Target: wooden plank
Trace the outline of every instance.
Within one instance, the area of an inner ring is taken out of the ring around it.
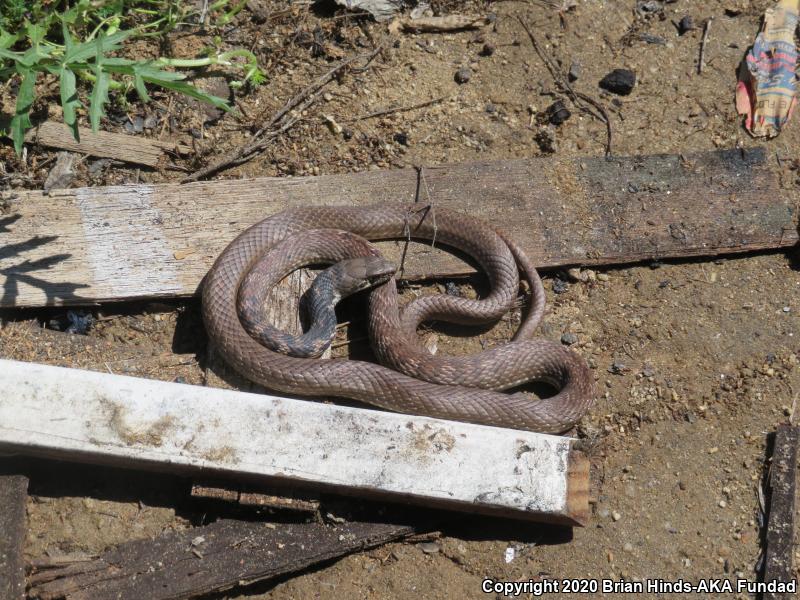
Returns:
[[[4,360],[0,364],[0,449],[72,460],[218,476],[264,479],[268,483],[440,507],[450,509],[574,525],[584,523],[588,517],[588,475],[583,458],[570,438],[249,393],[215,389]]]
[[[771,490],[766,538],[766,553],[763,582],[769,586],[773,582],[788,583],[796,580],[794,569],[794,549],[795,525],[794,521],[798,442],[800,444],[800,427],[783,424],[778,426],[775,436],[773,454],[769,477]],[[792,591],[768,590],[763,595],[763,600],[782,600],[796,596]]]
[[[95,156],[114,159],[155,168],[164,160],[167,152],[186,154],[192,150],[188,146],[172,141],[168,142],[145,137],[101,131],[95,132],[87,128],[79,127],[80,141],[75,140],[71,129],[63,123],[51,121],[45,121],[29,132],[26,137],[27,141],[47,146]]]
[[[795,203],[791,190],[781,190],[763,149],[703,153],[682,158],[670,155],[606,159],[598,158],[571,159],[543,158],[458,164],[425,168],[421,176],[413,169],[301,178],[267,178],[174,184],[125,186],[62,190],[48,197],[36,191],[0,194],[0,306],[42,306],[195,294],[205,273],[226,244],[248,226],[286,207],[314,204],[361,204],[420,201],[467,212],[484,219],[512,235],[541,267],[620,263],[658,258],[706,255],[791,246],[797,242]],[[408,278],[472,273],[470,266],[425,244],[414,244],[404,274]],[[391,242],[383,246],[391,259],[398,260],[403,244]]]
[[[300,570],[315,564],[401,538],[415,532],[409,525],[354,522],[331,527],[319,523],[281,524],[277,526],[264,523],[223,520],[207,526],[166,534],[155,539],[129,542],[107,550],[96,560],[43,571],[31,577],[31,596],[45,600],[67,599],[74,600],[177,600],[229,589]]]
[[[25,594],[25,575],[23,555],[23,546],[26,535],[26,510],[28,481],[27,477],[14,473],[13,465],[10,460],[1,460],[0,465],[0,598],[4,600],[21,600]]]

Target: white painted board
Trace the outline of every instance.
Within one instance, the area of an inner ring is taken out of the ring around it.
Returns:
[[[588,477],[584,458],[572,448],[574,441],[570,438],[313,402],[5,360],[0,361],[0,450],[132,467],[177,471],[211,470],[216,475],[255,477],[342,493],[521,518],[579,524],[586,518]]]

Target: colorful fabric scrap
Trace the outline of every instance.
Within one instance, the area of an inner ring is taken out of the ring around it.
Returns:
[[[736,104],[738,113],[745,116],[745,127],[753,136],[770,138],[778,135],[790,118],[796,103],[796,78],[797,53],[794,40],[794,33],[798,23],[800,0],[779,0],[776,5],[765,12],[763,27],[743,62],[736,91]]]

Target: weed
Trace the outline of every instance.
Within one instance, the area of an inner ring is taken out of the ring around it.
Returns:
[[[83,106],[78,93],[79,81],[91,86],[88,114],[92,129],[96,131],[109,99],[109,90],[135,91],[143,102],[150,101],[147,84],[182,93],[227,111],[232,110],[225,100],[201,90],[186,81],[186,73],[174,69],[191,69],[214,65],[238,68],[245,75],[232,83],[233,87],[264,82],[265,77],[258,67],[255,56],[248,50],[238,49],[222,52],[210,48],[202,57],[188,59],[166,58],[144,61],[113,56],[129,40],[135,37],[161,35],[184,23],[194,14],[180,2],[165,0],[79,0],[71,6],[54,0],[38,0],[32,3],[21,0],[0,0],[0,83],[18,76],[19,84],[10,130],[17,154],[21,152],[26,130],[31,127],[30,111],[34,102],[37,79],[41,75],[58,78],[64,120],[78,140],[78,110]],[[222,12],[218,19],[227,23],[246,3],[218,0],[209,7],[210,12]]]

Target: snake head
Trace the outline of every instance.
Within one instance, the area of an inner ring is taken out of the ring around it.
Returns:
[[[349,290],[348,294],[341,294],[343,296],[380,285],[390,280],[396,271],[396,267],[382,256],[373,256],[358,257],[341,261],[343,283],[340,288]]]

